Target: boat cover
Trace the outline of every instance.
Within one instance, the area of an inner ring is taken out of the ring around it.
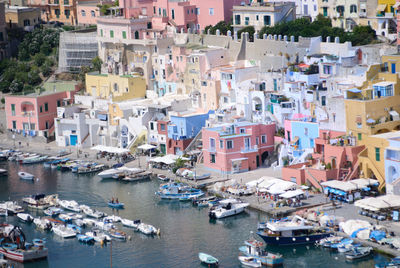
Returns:
[[[386,237],[386,233],[384,231],[378,230],[373,230],[372,232],[371,230],[370,237],[372,239],[376,239],[374,240],[379,241]]]

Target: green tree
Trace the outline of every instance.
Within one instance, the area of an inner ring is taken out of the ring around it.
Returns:
[[[9,86],[10,88],[10,82],[6,81],[0,81],[0,91],[4,93],[8,93],[10,91]]]
[[[238,38],[241,38],[242,34],[242,33],[246,32],[249,33],[249,37],[251,41],[253,40],[254,36],[255,30],[253,26],[247,26],[243,28],[237,32]]]
[[[36,54],[33,58],[35,65],[39,67],[43,65],[46,60],[46,56],[44,54],[40,53]]]
[[[40,67],[40,70],[43,75],[44,76],[46,77],[50,75],[52,70],[50,65],[46,63],[44,64]]]
[[[10,85],[9,88],[10,92],[15,93],[21,92],[22,91],[24,87],[24,83],[22,81],[18,80],[13,80]]]
[[[47,56],[50,55],[51,51],[52,53],[52,48],[50,44],[46,43],[43,43],[40,47],[40,52],[43,54]]]
[[[80,71],[78,75],[79,82],[80,80],[82,83],[86,83],[85,82],[86,73],[90,72],[90,67],[88,66],[82,66]]]
[[[100,74],[101,72],[101,67],[103,63],[103,61],[99,58],[101,57],[96,56],[96,57],[92,59],[92,65],[94,70],[97,70]]]
[[[34,85],[38,85],[42,80],[39,75],[39,69],[37,68],[32,68],[32,70],[28,73],[29,83],[29,84]]]

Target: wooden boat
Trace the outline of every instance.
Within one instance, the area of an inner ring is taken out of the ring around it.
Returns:
[[[201,262],[205,264],[210,265],[217,266],[219,262],[218,259],[208,254],[204,253],[201,253],[201,251],[198,255]]]
[[[48,254],[48,249],[43,247],[44,246],[37,246],[27,247],[27,248],[23,250],[19,248],[14,244],[6,244],[8,243],[4,244],[0,248],[0,253],[4,255],[6,259],[8,259],[22,263],[29,262],[41,259],[43,259],[47,258]]]
[[[367,256],[370,255],[373,250],[373,248],[371,247],[357,247],[353,249],[353,251],[346,253],[346,259],[350,260],[354,260],[362,258]]]
[[[112,228],[109,232],[110,236],[118,239],[125,240],[126,240],[127,236],[128,235],[124,232],[119,230],[113,229]]]
[[[262,267],[262,263],[261,263],[260,259],[253,257],[239,256],[238,258],[242,265],[249,267]]]
[[[33,181],[34,179],[34,175],[31,174],[26,172],[20,171],[19,173],[18,171],[18,175],[21,179],[25,180],[29,180]]]
[[[117,202],[119,203],[109,201],[108,204],[109,207],[117,209],[123,209],[124,207],[124,203]]]
[[[162,181],[166,182],[170,180],[167,176],[160,174],[158,174],[157,177],[160,181]]]

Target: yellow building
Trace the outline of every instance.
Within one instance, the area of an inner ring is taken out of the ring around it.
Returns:
[[[394,10],[393,6],[394,4],[395,6],[396,0],[378,0],[377,15],[383,15],[386,13],[391,13],[395,14],[395,10]]]
[[[144,98],[146,94],[146,81],[142,76],[138,75],[118,75],[106,74],[90,73],[86,75],[86,93],[100,98],[107,99],[111,97],[113,101],[117,102],[140,98]]]
[[[39,24],[41,16],[39,8],[28,7],[18,6],[7,6],[5,10],[5,16],[6,24],[8,28],[23,28],[25,27],[27,31],[33,30],[34,26]]]

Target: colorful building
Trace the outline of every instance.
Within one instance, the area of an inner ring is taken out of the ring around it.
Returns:
[[[233,173],[249,171],[261,166],[274,149],[274,135],[276,128],[275,124],[267,124],[244,122],[238,122],[233,124],[228,124],[211,128],[203,128],[202,133],[204,165],[208,169],[223,173]]]
[[[35,93],[27,95],[10,95],[5,97],[5,107],[7,123],[7,128],[15,132],[24,136],[39,136],[50,137],[54,132],[54,118],[57,117],[57,107],[67,106],[73,103],[75,93],[78,88],[73,87],[70,91],[61,89],[58,93],[55,85],[55,90],[50,90],[40,93]]]
[[[138,98],[144,98],[146,95],[146,84],[145,79],[141,76],[137,74],[131,75],[121,75],[103,74],[99,74],[94,72],[86,74],[86,93],[102,98],[108,98],[111,96],[113,101],[121,101],[133,99]]]
[[[393,194],[400,195],[400,137],[400,132],[396,132],[396,134],[393,134],[393,137],[389,138],[389,147],[386,148],[385,153],[385,167],[386,189],[386,194]]]
[[[6,20],[8,28],[22,28],[26,31],[32,31],[37,24],[38,26],[41,22],[41,16],[39,8],[19,6],[7,6],[5,12]]]
[[[99,1],[86,1],[84,2],[78,2],[77,5],[77,21],[78,25],[82,25],[86,26],[91,25],[95,25],[97,24],[96,19],[102,15],[100,12]],[[103,2],[103,4],[108,4],[105,2]]]

